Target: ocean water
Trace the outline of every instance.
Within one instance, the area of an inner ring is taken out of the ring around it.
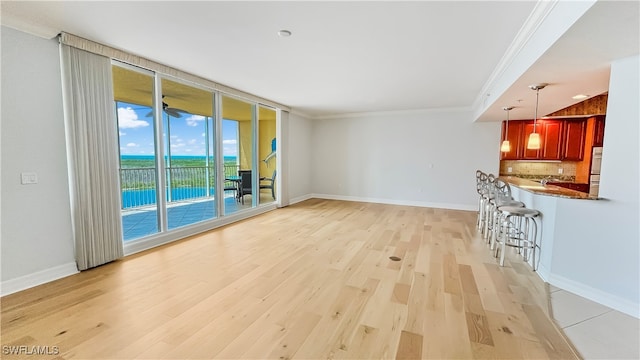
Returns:
[[[140,189],[138,190],[122,190],[122,208],[125,209],[153,205],[156,203],[156,189]],[[206,191],[206,187],[182,187],[180,188],[175,188],[171,189],[171,201],[177,201],[201,198],[207,197]],[[213,197],[215,193],[215,189],[211,186],[210,190],[209,197]],[[164,195],[168,197],[168,190]]]

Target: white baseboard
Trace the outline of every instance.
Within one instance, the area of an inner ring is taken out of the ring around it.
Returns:
[[[602,291],[552,273],[549,276],[549,283],[554,286],[595,302],[621,312],[640,319],[640,304],[632,302],[628,300]]]
[[[361,202],[376,203],[393,205],[414,206],[418,207],[435,208],[454,210],[477,211],[477,204],[469,205],[445,203],[439,203],[416,201],[399,200],[379,198],[358,197],[338,195],[320,194],[314,194],[310,197],[324,199],[350,201]]]
[[[308,194],[301,196],[290,199],[289,205],[293,205],[293,204],[308,200],[312,198],[313,198],[312,194]]]
[[[79,272],[75,262],[71,262],[54,267],[16,278],[0,282],[0,296],[4,296],[49,282],[75,274]]]

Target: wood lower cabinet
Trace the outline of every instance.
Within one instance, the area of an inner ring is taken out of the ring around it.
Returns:
[[[553,185],[573,190],[582,192],[589,193],[589,184],[585,183],[579,183],[557,182],[548,182],[547,185]]]

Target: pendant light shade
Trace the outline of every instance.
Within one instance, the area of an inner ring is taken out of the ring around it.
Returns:
[[[510,152],[511,150],[511,148],[509,140],[504,140],[501,145],[500,150],[502,152]]]
[[[527,149],[533,150],[537,150],[541,148],[540,134],[534,132],[529,135],[527,146]]]
[[[503,108],[507,113],[506,125],[504,137],[505,138],[501,145],[500,150],[502,152],[509,152],[511,151],[511,147],[510,142],[508,139],[509,116],[509,111],[514,108],[512,107],[503,107]]]
[[[533,132],[529,136],[527,143],[527,149],[532,150],[536,150],[540,149],[541,145],[540,134],[536,133],[537,118],[538,104],[539,94],[539,90],[547,86],[549,84],[543,83],[539,84],[536,84],[528,86],[533,90],[536,90],[536,103],[535,108],[534,125]]]

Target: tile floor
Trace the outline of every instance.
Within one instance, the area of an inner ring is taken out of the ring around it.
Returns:
[[[594,302],[564,290],[551,286],[551,309],[554,320],[584,359],[640,359],[640,319],[625,314]]]

